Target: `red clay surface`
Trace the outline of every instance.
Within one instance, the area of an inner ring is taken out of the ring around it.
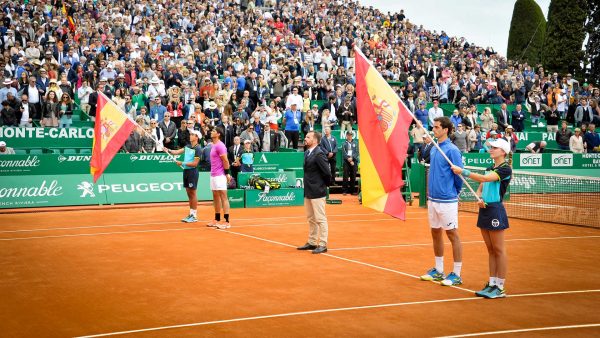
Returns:
[[[512,330],[544,329],[503,334],[517,337],[600,336],[600,271],[597,267],[600,230],[531,221],[513,220],[507,233],[509,260],[508,299],[487,300],[474,297],[472,291],[481,289],[487,279],[487,252],[475,224],[476,214],[460,213],[460,234],[463,241],[463,284],[459,290],[416,279],[434,264],[426,210],[409,206],[405,223],[358,205],[355,198],[345,198],[342,205],[327,205],[330,230],[328,255],[314,255],[294,249],[306,242],[308,228],[302,207],[288,208],[232,209],[232,229],[223,231],[206,228],[204,224],[212,217],[212,207],[204,205],[199,208],[199,218],[205,221],[189,225],[178,221],[188,212],[185,206],[146,205],[138,208],[0,214],[0,330],[2,337],[71,337],[92,335],[124,337],[355,337],[444,336]],[[451,249],[446,244],[446,271],[452,270]]]

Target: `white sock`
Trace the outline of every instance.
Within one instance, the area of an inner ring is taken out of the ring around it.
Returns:
[[[496,279],[496,285],[497,285],[499,289],[503,290],[504,289],[505,279],[497,278]]]
[[[489,277],[489,284],[490,286],[494,286],[497,284],[497,280],[496,282],[497,278],[495,277]]]
[[[458,276],[460,276],[462,267],[462,262],[454,262],[453,272]]]
[[[440,273],[443,273],[444,269],[444,259],[443,255],[442,257],[435,256],[435,266],[436,270]]]
[[[195,217],[196,217],[197,213],[198,212],[194,209],[190,209],[190,215],[191,215]]]

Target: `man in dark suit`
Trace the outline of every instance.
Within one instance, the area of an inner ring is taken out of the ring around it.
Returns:
[[[331,130],[328,126],[325,130],[325,134],[322,138],[320,142],[320,146],[324,152],[327,156],[329,164],[331,171],[331,179],[330,186],[335,182],[336,172],[336,157],[338,149],[337,141],[331,134]]]
[[[419,152],[419,162],[429,164],[430,162],[430,154],[431,150],[434,146],[431,136],[427,136],[425,137],[424,138],[424,144]]]
[[[343,181],[342,185],[343,189],[343,194],[351,193],[352,195],[356,194],[355,189],[356,176],[358,167],[359,153],[358,146],[355,140],[353,140],[353,135],[351,131],[346,132],[346,140],[342,146],[343,170]]]
[[[244,89],[249,92],[249,97],[253,102],[255,105],[258,104],[258,94],[259,82],[257,78],[257,74],[253,71],[248,78],[247,77],[245,87]]]
[[[517,104],[516,106],[516,110],[511,113],[512,117],[512,126],[514,126],[514,131],[517,132],[521,132],[524,130],[524,126],[525,114],[522,110],[522,108],[521,104]]]
[[[276,152],[279,150],[280,138],[278,133],[270,129],[270,126],[267,122],[263,127],[261,132],[259,136],[260,146],[260,152]]]
[[[233,141],[233,145],[228,148],[228,159],[231,164],[231,174],[233,178],[237,181],[238,174],[241,170],[241,155],[243,151],[243,147],[241,144],[241,139],[239,136],[235,136]]]
[[[306,149],[303,170],[304,168],[304,203],[309,225],[309,235],[308,242],[304,245],[296,249],[301,250],[312,250],[313,255],[327,252],[328,225],[325,210],[327,186],[331,179],[331,175],[326,154],[323,151],[319,146],[320,142],[320,134],[316,132],[312,131],[306,134],[304,144]]]
[[[498,126],[498,129],[503,133],[506,127],[507,126],[511,124],[511,115],[507,110],[507,105],[502,103],[500,111],[498,111],[496,118]]]

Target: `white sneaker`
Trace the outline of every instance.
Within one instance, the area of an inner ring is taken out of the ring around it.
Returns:
[[[215,226],[220,230],[229,229],[231,226],[229,222],[221,222],[223,223],[219,223]]]

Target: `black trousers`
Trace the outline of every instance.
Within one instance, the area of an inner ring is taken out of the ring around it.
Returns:
[[[335,154],[330,158],[328,158],[331,174],[331,178],[330,185],[332,185],[335,183],[336,171],[337,168],[336,167],[337,163]]]
[[[357,169],[357,164],[354,160],[354,165],[350,165],[350,163],[346,160],[344,160],[343,165],[343,184],[342,182],[343,193],[355,193],[355,188]]]
[[[289,144],[291,144],[293,149],[298,149],[299,135],[299,131],[287,131],[286,129],[285,134],[286,138],[287,138],[289,143],[288,146],[289,148]]]

